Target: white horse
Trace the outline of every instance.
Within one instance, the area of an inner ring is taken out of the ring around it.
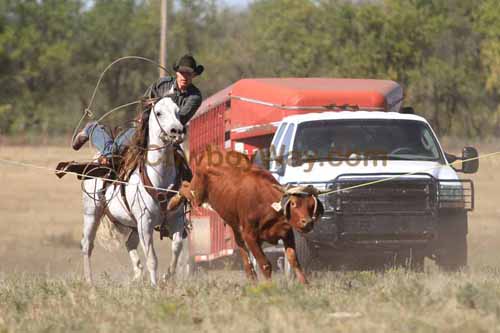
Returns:
[[[141,242],[150,276],[152,286],[157,286],[157,258],[153,244],[153,237],[154,227],[159,225],[167,217],[167,226],[172,238],[172,258],[168,272],[169,276],[174,274],[179,256],[182,250],[182,241],[184,229],[184,219],[183,208],[169,213],[162,212],[158,199],[148,193],[140,174],[139,165],[131,174],[128,185],[121,185],[116,183],[106,186],[101,179],[89,179],[84,181],[83,188],[83,202],[84,214],[83,237],[81,241],[84,262],[84,275],[87,281],[92,283],[92,275],[90,258],[93,250],[96,233],[102,217],[106,214],[111,215],[114,221],[129,228],[118,228],[119,230],[128,229],[128,235],[125,244],[131,260],[134,272],[134,280],[140,279],[142,275],[142,266],[136,249]],[[177,113],[179,108],[170,98],[166,97],[156,103],[149,116],[148,127],[147,150],[144,164],[146,173],[154,187],[166,189],[173,184],[177,175],[174,159],[174,144],[183,141],[183,126],[180,122]],[[129,209],[123,199],[121,193],[120,186],[125,186],[125,195]]]

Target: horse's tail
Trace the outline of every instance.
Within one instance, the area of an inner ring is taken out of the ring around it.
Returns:
[[[131,229],[124,226],[121,226],[115,223],[111,222],[107,216],[104,216],[101,220],[101,224],[98,229],[96,237],[99,244],[102,247],[107,251],[112,252],[117,251],[121,246],[122,248],[130,233]]]

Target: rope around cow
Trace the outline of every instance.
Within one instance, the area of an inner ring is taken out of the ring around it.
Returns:
[[[360,184],[355,185],[338,190],[318,191],[318,195],[325,195],[344,191],[348,191],[357,188],[364,187],[400,178],[430,171],[436,169],[444,167],[444,165],[439,165],[434,167],[394,176],[384,178]],[[48,167],[20,161],[5,159],[0,159],[0,163],[33,168],[47,170],[53,172],[57,172],[56,169]],[[108,182],[129,185],[135,185],[125,181],[124,181],[86,175],[75,172],[69,172],[68,170],[67,174],[72,174],[77,176],[81,176],[94,179],[101,179]],[[500,151],[490,153],[472,158],[457,161],[447,164],[451,166],[459,162],[464,162],[494,157],[495,156],[500,155]],[[144,185],[145,187],[161,191],[175,193],[179,193],[179,191],[158,187]]]
[[[376,180],[352,186],[338,190],[319,191],[318,195],[324,195],[346,191],[357,188],[364,187],[396,179],[400,178],[430,171],[440,168],[445,167],[443,166],[439,165],[434,167],[416,171],[389,177]],[[500,151],[495,152],[467,159],[458,160],[447,165],[452,166],[460,162],[460,163],[476,160],[483,158],[488,158],[493,156],[500,155]]]

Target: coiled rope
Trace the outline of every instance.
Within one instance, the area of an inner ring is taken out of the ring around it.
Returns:
[[[144,61],[153,64],[169,73],[168,69],[156,62],[148,58],[140,56],[125,56],[116,59],[107,66],[101,73],[93,91],[91,98],[88,105],[84,110],[82,116],[75,127],[72,135],[70,145],[73,141],[83,121],[87,117],[94,118],[94,113],[91,108],[93,104],[99,87],[104,76],[108,70],[116,64],[122,61],[131,59]],[[119,106],[114,108],[106,113],[97,120],[98,123],[108,116],[112,113],[122,108],[136,104],[138,104],[142,101],[137,100]]]

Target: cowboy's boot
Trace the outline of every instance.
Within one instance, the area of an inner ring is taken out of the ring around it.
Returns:
[[[93,121],[86,124],[85,127],[76,134],[72,141],[72,148],[77,151],[89,140],[89,132],[93,126],[97,125],[97,122]]]

